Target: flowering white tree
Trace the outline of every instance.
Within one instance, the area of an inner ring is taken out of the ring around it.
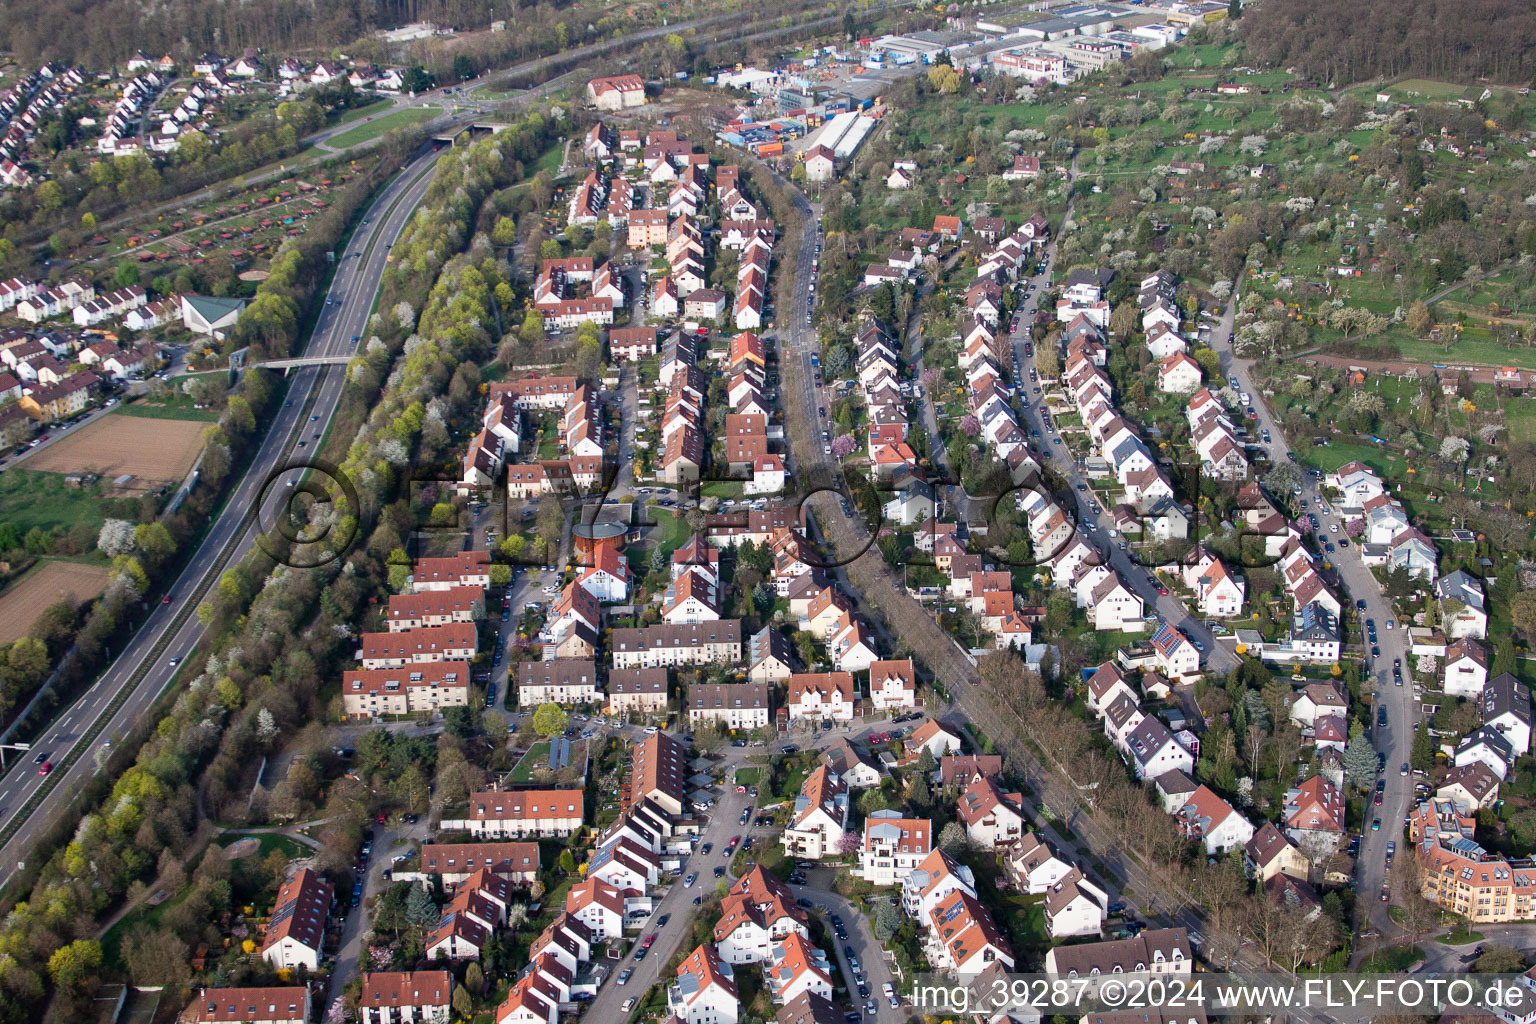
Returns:
[[[1262,156],[1268,140],[1262,135],[1249,135],[1243,137],[1239,146],[1239,152],[1245,155]]]
[[[135,528],[132,522],[120,519],[106,519],[98,535],[97,546],[102,552],[110,556],[115,556],[132,553],[135,545]]]
[[[1465,438],[1449,435],[1443,439],[1438,455],[1443,459],[1458,463],[1462,463],[1466,461],[1470,453],[1470,444]]]

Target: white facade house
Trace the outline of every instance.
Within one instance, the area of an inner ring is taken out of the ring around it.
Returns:
[[[866,818],[858,872],[863,879],[877,886],[901,884],[909,873],[928,857],[933,847],[932,824],[929,819],[907,819],[898,811],[875,811]]]

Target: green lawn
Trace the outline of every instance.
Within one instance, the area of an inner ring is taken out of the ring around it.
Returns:
[[[247,859],[253,859],[258,862],[262,860],[274,849],[280,849],[290,860],[300,858],[308,855],[310,849],[288,836],[274,833],[258,833],[250,838],[256,838],[259,844],[257,852]],[[220,841],[220,846],[227,848],[249,836],[238,834],[227,834]]]
[[[759,784],[762,769],[755,767],[737,769],[735,776],[735,781],[737,785],[745,785],[750,786]]]
[[[1414,963],[1425,958],[1422,950],[1413,946],[1392,946],[1377,951],[1360,964],[1359,973],[1401,973]]]
[[[527,752],[514,767],[511,774],[513,783],[527,783],[531,781],[531,775],[533,768],[541,764],[547,766],[549,755],[549,741],[539,741],[532,745]]]
[[[1480,932],[1459,927],[1438,938],[1439,942],[1446,945],[1462,945],[1470,943],[1483,941],[1484,935]]]
[[[1334,440],[1327,446],[1313,448],[1308,452],[1298,456],[1302,463],[1328,472],[1354,461],[1360,461],[1370,466],[1385,478],[1401,475],[1403,466],[1400,459],[1389,455],[1385,449],[1375,445]]]
[[[123,415],[147,418],[216,422],[220,416],[217,410],[195,408],[191,397],[185,394],[178,387],[163,399],[152,399],[148,396],[140,396],[126,401],[113,411],[112,415]],[[227,379],[227,371],[215,371]]]
[[[1485,334],[1469,330],[1452,345],[1448,353],[1441,344],[1408,336],[1393,337],[1397,350],[1407,360],[1432,363],[1477,364],[1496,367],[1513,366],[1524,369],[1536,369],[1536,348],[1513,348],[1498,344]]]
[[[703,484],[700,488],[700,496],[707,497],[739,499],[744,495],[744,481],[732,480],[713,480]]]
[[[648,510],[652,518],[656,521],[661,532],[654,545],[665,552],[668,557],[688,540],[690,531],[685,517],[677,513],[669,513],[653,505]]]
[[[368,116],[377,116],[389,109],[393,101],[388,99],[381,99],[376,102],[352,109],[339,116],[331,125],[333,127],[356,122]]]
[[[377,117],[373,121],[362,123],[325,141],[325,144],[333,148],[347,148],[375,139],[389,131],[414,125],[435,117],[440,112],[435,108],[407,108]]]
[[[1393,85],[1374,89],[1373,92],[1381,92],[1389,94],[1402,93],[1417,95],[1433,100],[1446,100],[1460,98],[1468,93],[1468,87],[1460,84],[1423,79],[1406,79]]]
[[[27,470],[24,465],[7,469],[0,477],[0,522],[10,523],[23,536],[35,526],[47,531],[56,526],[70,527],[79,522],[88,522],[98,527],[104,519],[95,496],[96,488],[68,487],[62,474]]]

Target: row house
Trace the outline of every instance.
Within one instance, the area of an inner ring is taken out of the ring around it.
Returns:
[[[438,880],[450,891],[483,870],[505,878],[514,885],[530,886],[537,876],[540,860],[538,844],[533,842],[496,842],[487,843],[423,844],[418,856],[418,873]]]
[[[614,668],[645,668],[684,665],[734,664],[742,658],[741,620],[724,619],[717,621],[673,625],[669,624],[614,629],[609,643]]]
[[[569,706],[596,704],[603,695],[598,688],[595,662],[584,659],[556,658],[547,660],[522,662],[518,664],[517,681],[518,704],[524,707],[534,707],[548,703]]]
[[[819,722],[830,721],[852,722],[857,696],[852,674],[846,670],[821,673],[796,673],[789,677],[786,705],[790,722],[805,721]]]
[[[704,724],[732,730],[743,729],[748,730],[766,728],[770,718],[769,686],[761,683],[748,682],[744,683],[725,683],[695,684],[689,688],[687,702],[689,724],[696,729]]]
[[[144,306],[147,302],[147,295],[143,287],[133,286],[114,291],[87,301],[73,308],[72,317],[77,326],[88,327],[125,314],[130,310]]]
[[[357,1006],[362,1024],[448,1024],[450,1009],[450,998],[454,985],[451,973],[442,969],[399,972],[364,972]]]
[[[1118,984],[1147,984],[1157,980],[1189,978],[1194,970],[1193,949],[1186,928],[1147,929],[1132,938],[1055,946],[1046,953],[1043,973],[1054,980],[1064,980],[1081,987],[1085,998],[1095,998],[1102,983],[1111,978]]]
[[[615,668],[609,671],[607,683],[607,703],[604,712],[611,715],[641,714],[645,715],[662,713],[666,709],[668,702],[668,678],[666,668]]]
[[[361,634],[357,656],[364,670],[399,668],[408,664],[430,663],[446,661],[472,661],[477,653],[477,630],[474,624],[462,622],[401,631]]]
[[[437,925],[428,933],[425,948],[428,959],[460,960],[476,960],[496,930],[505,923],[512,896],[511,886],[506,880],[488,871],[481,870],[462,883],[442,912]]]
[[[342,689],[345,711],[349,718],[374,718],[412,714],[436,714],[450,707],[467,707],[470,670],[470,662],[445,660],[404,664],[398,667],[347,671],[343,674]],[[403,636],[407,634],[396,633],[386,635]]]
[[[442,826],[445,830],[464,830],[476,836],[500,839],[533,836],[567,836],[582,826],[584,811],[584,792],[580,789],[530,789],[502,792],[483,792],[471,794],[469,801],[469,817],[451,824],[445,820]]]
[[[410,584],[413,594],[447,591],[463,587],[485,588],[490,586],[490,552],[485,550],[463,552],[448,556],[419,558],[413,564]]]
[[[488,399],[504,398],[509,399],[515,408],[526,411],[541,411],[554,410],[563,412],[579,385],[577,378],[570,376],[549,377],[537,375],[531,375],[514,381],[494,382],[488,388]]]

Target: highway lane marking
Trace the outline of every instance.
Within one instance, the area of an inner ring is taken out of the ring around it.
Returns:
[[[340,397],[340,384],[337,376],[326,374],[309,379],[301,401],[301,406],[314,398],[321,406],[328,401],[329,405],[328,419],[334,416]],[[74,705],[77,710],[83,706],[93,710],[104,705],[102,698],[107,698],[105,703],[109,704],[116,691],[108,692],[106,683],[126,671],[131,675],[126,662],[120,661],[121,670],[109,669]],[[227,543],[227,539],[216,548],[202,548],[177,581],[176,585],[179,589],[190,575],[197,575],[199,579],[206,577],[208,569],[197,573],[200,563],[206,562],[210,570]],[[132,718],[141,713],[144,692],[142,685],[135,688],[105,727],[110,729],[126,716]],[[18,824],[5,846],[10,847],[14,842],[30,840],[30,833],[36,829],[30,825],[35,820],[36,812],[44,808],[40,805],[28,812],[25,818]],[[158,626],[155,634],[141,632],[137,637],[133,648],[141,651],[145,644],[152,647],[164,641],[169,624]],[[411,192],[411,187],[420,183],[432,170],[435,164],[430,161],[418,177],[395,198],[396,205]],[[216,526],[205,540],[205,544],[227,534],[231,529],[238,530],[241,522],[236,522],[231,526]],[[246,536],[237,541],[234,553],[242,557],[249,551],[253,541],[248,531]],[[26,779],[33,793],[43,785],[35,776],[21,776],[11,775],[12,780],[7,786],[14,785],[16,779]],[[242,491],[248,491],[257,488],[256,478],[249,474],[235,493],[237,497]],[[86,763],[83,758],[78,758],[63,772],[59,773],[59,781],[66,779],[82,764]],[[390,217],[383,217],[370,234],[376,237],[380,232],[389,230],[391,226]],[[172,639],[172,644],[181,639],[183,633],[194,627],[194,620],[189,618]],[[188,638],[188,642],[183,642],[180,649],[186,653],[200,637],[200,624],[196,624],[197,635]],[[275,465],[283,450],[283,444],[276,444],[267,461]],[[327,340],[311,337],[310,350],[317,344],[325,345]],[[8,827],[16,820],[14,814],[4,821],[4,827]],[[175,674],[170,672],[170,677],[158,692],[163,692]],[[153,668],[140,683],[153,678]],[[404,230],[404,218],[396,231]],[[273,431],[269,429],[268,437],[274,437]],[[57,787],[49,793],[59,792]],[[412,206],[419,205],[419,198]],[[141,707],[133,707],[137,702]],[[291,429],[287,436],[292,437]],[[330,385],[336,380],[335,387]]]

